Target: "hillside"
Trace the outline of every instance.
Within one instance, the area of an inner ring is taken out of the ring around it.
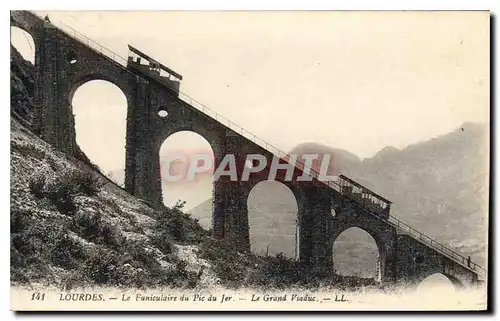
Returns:
[[[352,171],[353,178],[363,182],[394,202],[392,209],[393,215],[402,219],[414,227],[472,257],[484,265],[486,264],[486,242],[488,206],[488,161],[489,157],[488,126],[480,124],[466,123],[450,133],[419,144],[412,145],[400,151],[380,152],[372,158],[364,160],[360,171]]]
[[[170,282],[159,277],[177,269],[183,261],[186,269],[177,273],[201,273],[198,281],[204,284],[216,282],[216,276],[210,270],[200,271],[209,265],[194,254],[194,247],[171,244],[167,238],[164,245],[154,244],[155,211],[128,195],[83,164],[74,161],[57,152],[33,135],[14,119],[11,123],[11,270],[13,283],[28,283],[39,282],[67,287],[78,285],[107,284],[118,285],[155,285],[148,282]],[[168,245],[172,246],[171,253],[160,250]],[[194,227],[192,232],[202,236],[202,230]],[[178,216],[174,211],[164,211],[165,215]],[[189,279],[178,278],[181,283]]]

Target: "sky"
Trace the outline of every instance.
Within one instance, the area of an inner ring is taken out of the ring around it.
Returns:
[[[386,146],[401,148],[453,131],[466,121],[489,123],[489,14],[485,12],[332,12],[325,11],[283,12],[180,12],[176,11],[104,12],[37,12],[43,15],[48,14],[53,23],[63,22],[126,58],[128,44],[133,45],[182,75],[181,91],[187,94],[284,151],[288,151],[300,143],[315,142],[347,150],[362,158],[370,157]],[[106,171],[124,167],[125,125],[126,106],[123,94],[114,86],[101,81],[94,81],[83,85],[74,95],[73,106],[76,117],[77,141],[93,160]],[[188,145],[196,149],[207,146],[206,142],[187,133],[168,140],[168,149],[176,149]],[[12,33],[12,43],[29,53],[30,48],[24,34]],[[106,134],[106,140],[96,140]]]

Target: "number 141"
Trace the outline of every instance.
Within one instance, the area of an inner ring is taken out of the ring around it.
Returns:
[[[42,293],[36,292],[32,294],[31,298],[32,302],[34,300],[43,301],[45,297],[45,293]]]

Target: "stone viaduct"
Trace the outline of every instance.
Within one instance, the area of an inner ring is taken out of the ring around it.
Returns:
[[[247,154],[262,154],[270,161],[273,155],[266,144],[259,144],[247,138],[247,132],[218,116],[208,115],[203,108],[197,108],[179,97],[179,87],[181,76],[135,48],[129,47],[131,53],[127,60],[120,58],[94,42],[65,28],[57,27],[49,21],[27,11],[11,11],[11,25],[23,29],[31,35],[35,44],[35,63],[36,75],[34,100],[36,112],[34,118],[33,130],[46,141],[67,154],[75,156],[76,148],[74,122],[71,103],[73,94],[79,86],[88,81],[97,79],[106,80],[118,86],[127,97],[126,164],[125,189],[131,194],[158,204],[162,203],[159,149],[168,136],[182,130],[193,131],[204,137],[212,147],[217,168],[225,154],[235,154],[239,174],[245,165],[244,159]],[[385,283],[416,283],[435,273],[443,273],[456,285],[473,285],[486,271],[457,253],[422,234],[389,215],[391,202],[344,176],[336,186],[318,181],[317,176],[311,181],[284,180],[284,170],[279,170],[276,179],[286,185],[296,197],[298,208],[300,261],[313,267],[332,269],[332,250],[334,241],[339,234],[350,227],[358,227],[368,232],[378,244],[380,261],[379,280]],[[241,252],[250,250],[247,202],[250,189],[268,176],[255,174],[247,181],[232,181],[223,176],[213,184],[213,236],[234,243]],[[302,174],[304,168],[297,165],[293,170],[294,178]],[[168,111],[168,117],[159,117],[159,111]],[[282,164],[288,164],[285,157],[279,156]]]

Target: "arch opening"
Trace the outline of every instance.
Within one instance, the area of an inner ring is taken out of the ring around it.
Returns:
[[[421,281],[417,286],[417,291],[427,293],[427,292],[432,293],[432,292],[437,293],[453,293],[457,291],[461,286],[460,282],[457,280],[449,277],[444,274],[440,273],[435,273],[428,276]]]
[[[22,29],[11,25],[11,43],[18,51],[25,60],[30,61],[34,66],[35,62],[36,47],[33,38],[29,33]]]
[[[162,108],[160,109],[159,109],[157,114],[158,114],[159,117],[164,118],[168,116],[168,111],[166,109]]]
[[[78,58],[76,54],[77,53],[71,52],[67,54],[67,60],[69,64],[76,64],[74,63],[78,62]]]
[[[332,256],[335,273],[344,276],[354,276],[364,278],[371,278],[379,282],[381,281],[382,271],[382,257],[378,246],[375,240],[369,233],[362,229],[357,227],[351,227],[342,232],[335,240],[333,246],[333,251]]]
[[[75,121],[76,141],[80,148],[87,156],[90,160],[100,168],[103,173],[120,186],[124,186],[125,171],[126,120],[127,116],[127,98],[121,89],[112,83],[104,80],[92,80],[84,83],[79,86],[70,97]]]
[[[197,219],[202,227],[209,229],[212,227],[212,205],[214,162],[214,153],[210,144],[203,136],[191,131],[179,131],[167,137],[163,142],[159,152],[162,190],[163,203],[169,207],[175,205],[178,201],[185,202],[184,206],[184,210],[190,214],[193,218]]]
[[[283,183],[268,180],[260,182],[253,187],[247,198],[250,245],[252,252],[259,255],[276,255],[280,253],[289,258],[295,259],[299,259],[299,240],[298,207],[296,198],[292,191]]]

